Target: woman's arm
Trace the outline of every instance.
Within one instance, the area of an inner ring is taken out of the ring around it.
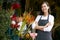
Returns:
[[[51,23],[47,23],[45,26],[38,26],[38,23],[36,23],[36,25],[35,29],[42,30],[43,32],[44,28],[45,28],[49,26],[50,24]]]
[[[51,31],[52,28],[54,24],[54,18],[55,17],[51,16],[49,18],[49,23],[48,23],[44,26],[40,26],[36,25],[39,23],[34,23],[36,24],[35,29],[41,30],[44,31],[49,31],[47,32]]]

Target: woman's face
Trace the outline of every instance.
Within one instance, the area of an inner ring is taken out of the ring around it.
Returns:
[[[48,7],[46,3],[43,3],[41,7],[43,13],[44,11],[44,13],[48,12],[49,6]]]

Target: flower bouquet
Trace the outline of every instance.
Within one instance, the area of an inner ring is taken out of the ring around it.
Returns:
[[[34,21],[35,17],[33,15],[32,16],[30,11],[29,13],[25,11],[23,15],[22,26],[21,24],[20,29],[18,35],[24,37],[29,38],[30,36],[29,32],[30,33],[31,32],[30,27],[31,29],[31,25]],[[25,28],[25,29],[24,30],[24,28]],[[24,31],[25,31],[25,32],[24,33]],[[28,35],[28,36],[27,37],[27,35]]]
[[[32,14],[31,16],[31,12],[32,11],[28,12],[25,11],[23,15],[24,16],[16,17],[15,16],[11,18],[13,19],[12,22],[12,28],[16,31],[14,33],[18,35],[19,37],[29,39],[30,40],[31,38],[31,33],[30,35],[31,31],[30,28],[31,30],[31,25],[34,21],[35,18]]]

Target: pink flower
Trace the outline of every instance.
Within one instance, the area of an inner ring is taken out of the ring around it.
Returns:
[[[34,40],[37,35],[37,33],[30,33],[30,35]]]

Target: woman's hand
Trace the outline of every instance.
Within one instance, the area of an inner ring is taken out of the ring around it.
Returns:
[[[46,24],[45,27],[47,27],[52,24],[50,22]]]
[[[37,22],[35,22],[36,26],[35,25],[35,29],[41,29],[46,27],[48,25],[44,26],[39,26]]]

